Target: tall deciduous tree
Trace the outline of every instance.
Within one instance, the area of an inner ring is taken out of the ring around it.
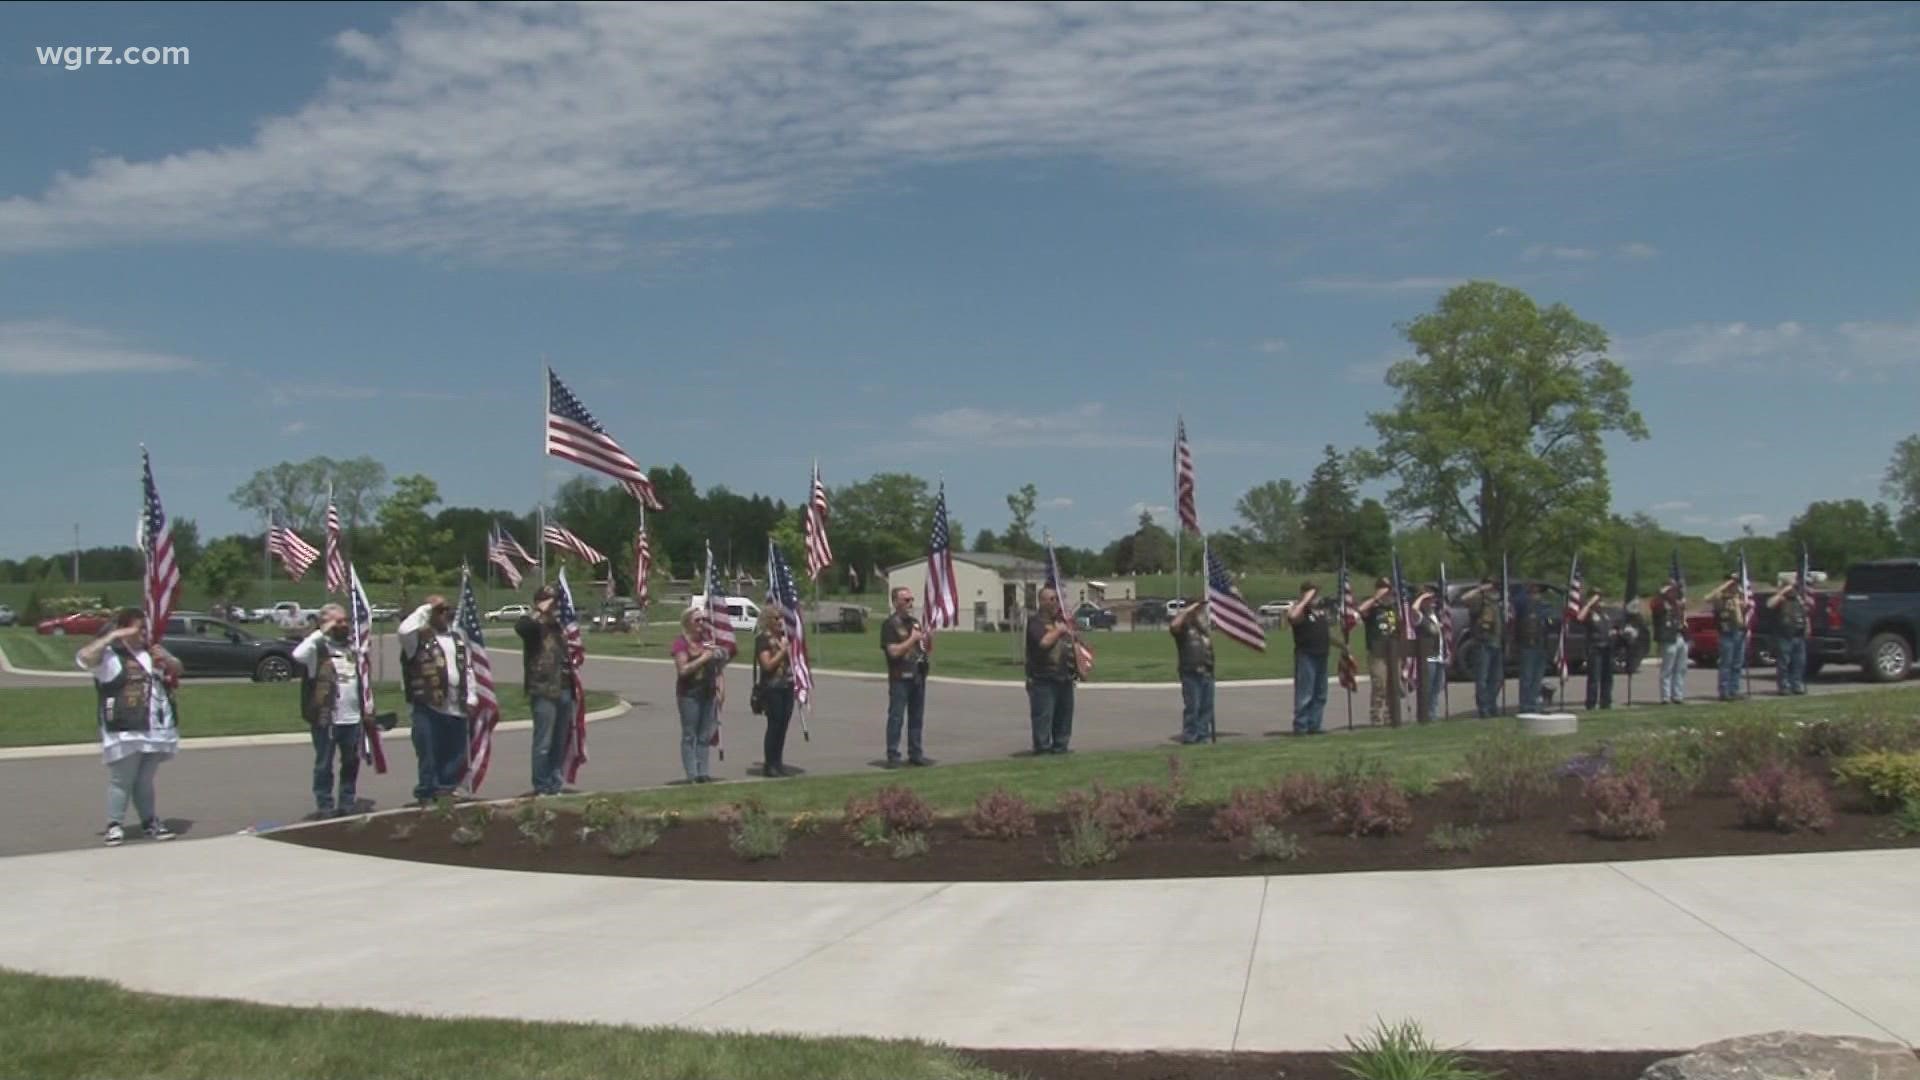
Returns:
[[[1450,290],[1431,311],[1401,328],[1417,356],[1392,365],[1385,380],[1400,396],[1394,410],[1369,415],[1379,445],[1359,459],[1367,476],[1395,478],[1388,507],[1440,530],[1459,553],[1482,566],[1496,565],[1503,550],[1523,559],[1578,548],[1604,524],[1610,497],[1603,436],[1612,432],[1645,439],[1648,428],[1630,401],[1631,377],[1607,355],[1606,332],[1559,304],[1543,309],[1522,291],[1478,280]]]
[[[906,473],[878,473],[860,482],[837,489],[833,497],[833,543],[837,557],[844,556],[863,578],[883,577],[886,568],[912,559],[924,553],[933,499],[926,480]],[[960,526],[950,520],[950,529],[956,541],[960,536]]]
[[[1001,539],[1001,546],[1005,551],[1015,554],[1031,556],[1038,554],[1041,546],[1033,534],[1032,527],[1037,508],[1038,494],[1036,485],[1028,482],[1018,490],[1007,495],[1006,500],[1011,515],[1010,522]]]
[[[381,537],[382,560],[373,567],[373,575],[397,589],[402,607],[409,605],[421,587],[436,584],[435,555],[452,544],[452,531],[435,528],[426,510],[440,501],[437,486],[432,479],[423,475],[410,475],[395,479],[393,494],[383,502],[378,514]]]
[[[1897,527],[1903,547],[1910,552],[1920,551],[1920,433],[1903,438],[1895,447],[1883,478],[1883,494],[1895,504],[1898,515]]]
[[[238,537],[226,537],[207,547],[189,576],[210,601],[227,602],[244,598],[252,586],[258,566],[252,547]]]
[[[1319,569],[1335,568],[1344,552],[1351,563],[1357,556],[1356,494],[1345,463],[1331,444],[1324,447],[1323,460],[1313,471],[1300,501],[1299,512],[1302,549],[1299,565]]]
[[[1301,541],[1302,521],[1298,490],[1290,479],[1267,481],[1250,489],[1236,502],[1236,511],[1244,523],[1232,531],[1245,543],[1235,546],[1233,557],[1236,568],[1246,570],[1246,562],[1252,560],[1275,566],[1300,566],[1305,555]]]
[[[1797,561],[1799,545],[1805,544],[1813,568],[1825,570],[1838,579],[1852,562],[1889,557],[1897,552],[1901,541],[1885,506],[1870,506],[1859,498],[1842,501],[1816,501],[1791,521],[1786,532],[1791,557]]]

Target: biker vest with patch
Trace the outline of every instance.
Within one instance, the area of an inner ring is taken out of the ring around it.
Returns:
[[[572,692],[572,667],[571,658],[561,629],[536,620],[539,632],[537,646],[528,652],[525,674],[525,687],[528,695],[554,698],[562,697]]]
[[[121,732],[149,731],[152,725],[151,710],[153,676],[130,651],[116,643],[110,650],[119,658],[120,672],[113,680],[95,683],[99,698],[98,720],[106,731]]]
[[[428,626],[420,630],[413,656],[406,663],[406,700],[411,704],[422,704],[435,711],[444,712],[447,705],[451,681],[444,652],[432,627]],[[457,635],[453,635],[456,665],[459,669],[460,702],[465,702],[465,685],[468,669],[466,643]]]
[[[333,649],[324,637],[317,645],[313,670],[302,680],[302,717],[311,725],[331,723],[335,717],[340,691],[339,674],[332,660]]]

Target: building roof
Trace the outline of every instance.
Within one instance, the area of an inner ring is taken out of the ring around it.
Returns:
[[[1010,554],[996,553],[956,552],[952,556],[956,562],[965,562],[1002,572],[1013,571],[1044,577],[1045,565],[1040,561]],[[890,574],[899,569],[926,562],[926,556],[921,557],[886,568],[886,572]]]

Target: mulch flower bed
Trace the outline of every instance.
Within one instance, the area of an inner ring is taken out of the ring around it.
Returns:
[[[456,822],[435,814],[338,822],[272,834],[285,842],[357,854],[506,870],[695,879],[910,882],[1120,879],[1411,870],[1917,847],[1920,837],[1897,835],[1887,816],[1873,814],[1849,792],[1832,788],[1827,758],[1805,757],[1795,764],[1826,791],[1834,812],[1824,830],[1787,833],[1742,826],[1738,801],[1721,786],[1662,807],[1665,830],[1653,839],[1604,839],[1592,830],[1593,811],[1579,777],[1564,777],[1527,805],[1517,820],[1480,822],[1477,800],[1464,783],[1452,782],[1410,799],[1411,822],[1395,835],[1350,837],[1323,808],[1288,816],[1278,827],[1298,842],[1295,857],[1282,861],[1246,858],[1247,843],[1217,839],[1212,825],[1216,807],[1183,807],[1172,815],[1170,830],[1131,842],[1113,860],[1080,867],[1061,865],[1060,840],[1069,823],[1059,812],[1038,813],[1034,834],[1010,840],[969,838],[958,819],[938,819],[927,832],[926,854],[896,859],[889,845],[857,846],[835,817],[811,816],[812,826],[790,831],[781,857],[750,861],[737,853],[727,824],[696,818],[663,829],[655,846],[620,858],[609,854],[594,834],[583,839],[580,815],[564,810],[550,821],[544,841],[528,839],[506,810],[455,841]],[[1432,842],[1441,827],[1477,827],[1469,850],[1438,851]],[[405,838],[395,838],[396,822],[416,823]]]
[[[1353,1080],[1338,1069],[1339,1053],[1249,1053],[1215,1054],[1118,1053],[1038,1050],[960,1051],[990,1069],[1031,1080]],[[1565,1051],[1477,1052],[1465,1051],[1472,1064],[1511,1080],[1636,1080],[1646,1067],[1678,1052],[1571,1052]]]

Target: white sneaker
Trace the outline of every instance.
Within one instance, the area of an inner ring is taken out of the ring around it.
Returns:
[[[163,822],[156,819],[151,823],[144,826],[144,833],[149,840],[164,841],[174,839],[176,834],[169,830]]]
[[[104,844],[110,847],[119,846],[123,843],[125,838],[123,826],[116,822],[108,825],[104,831]]]

